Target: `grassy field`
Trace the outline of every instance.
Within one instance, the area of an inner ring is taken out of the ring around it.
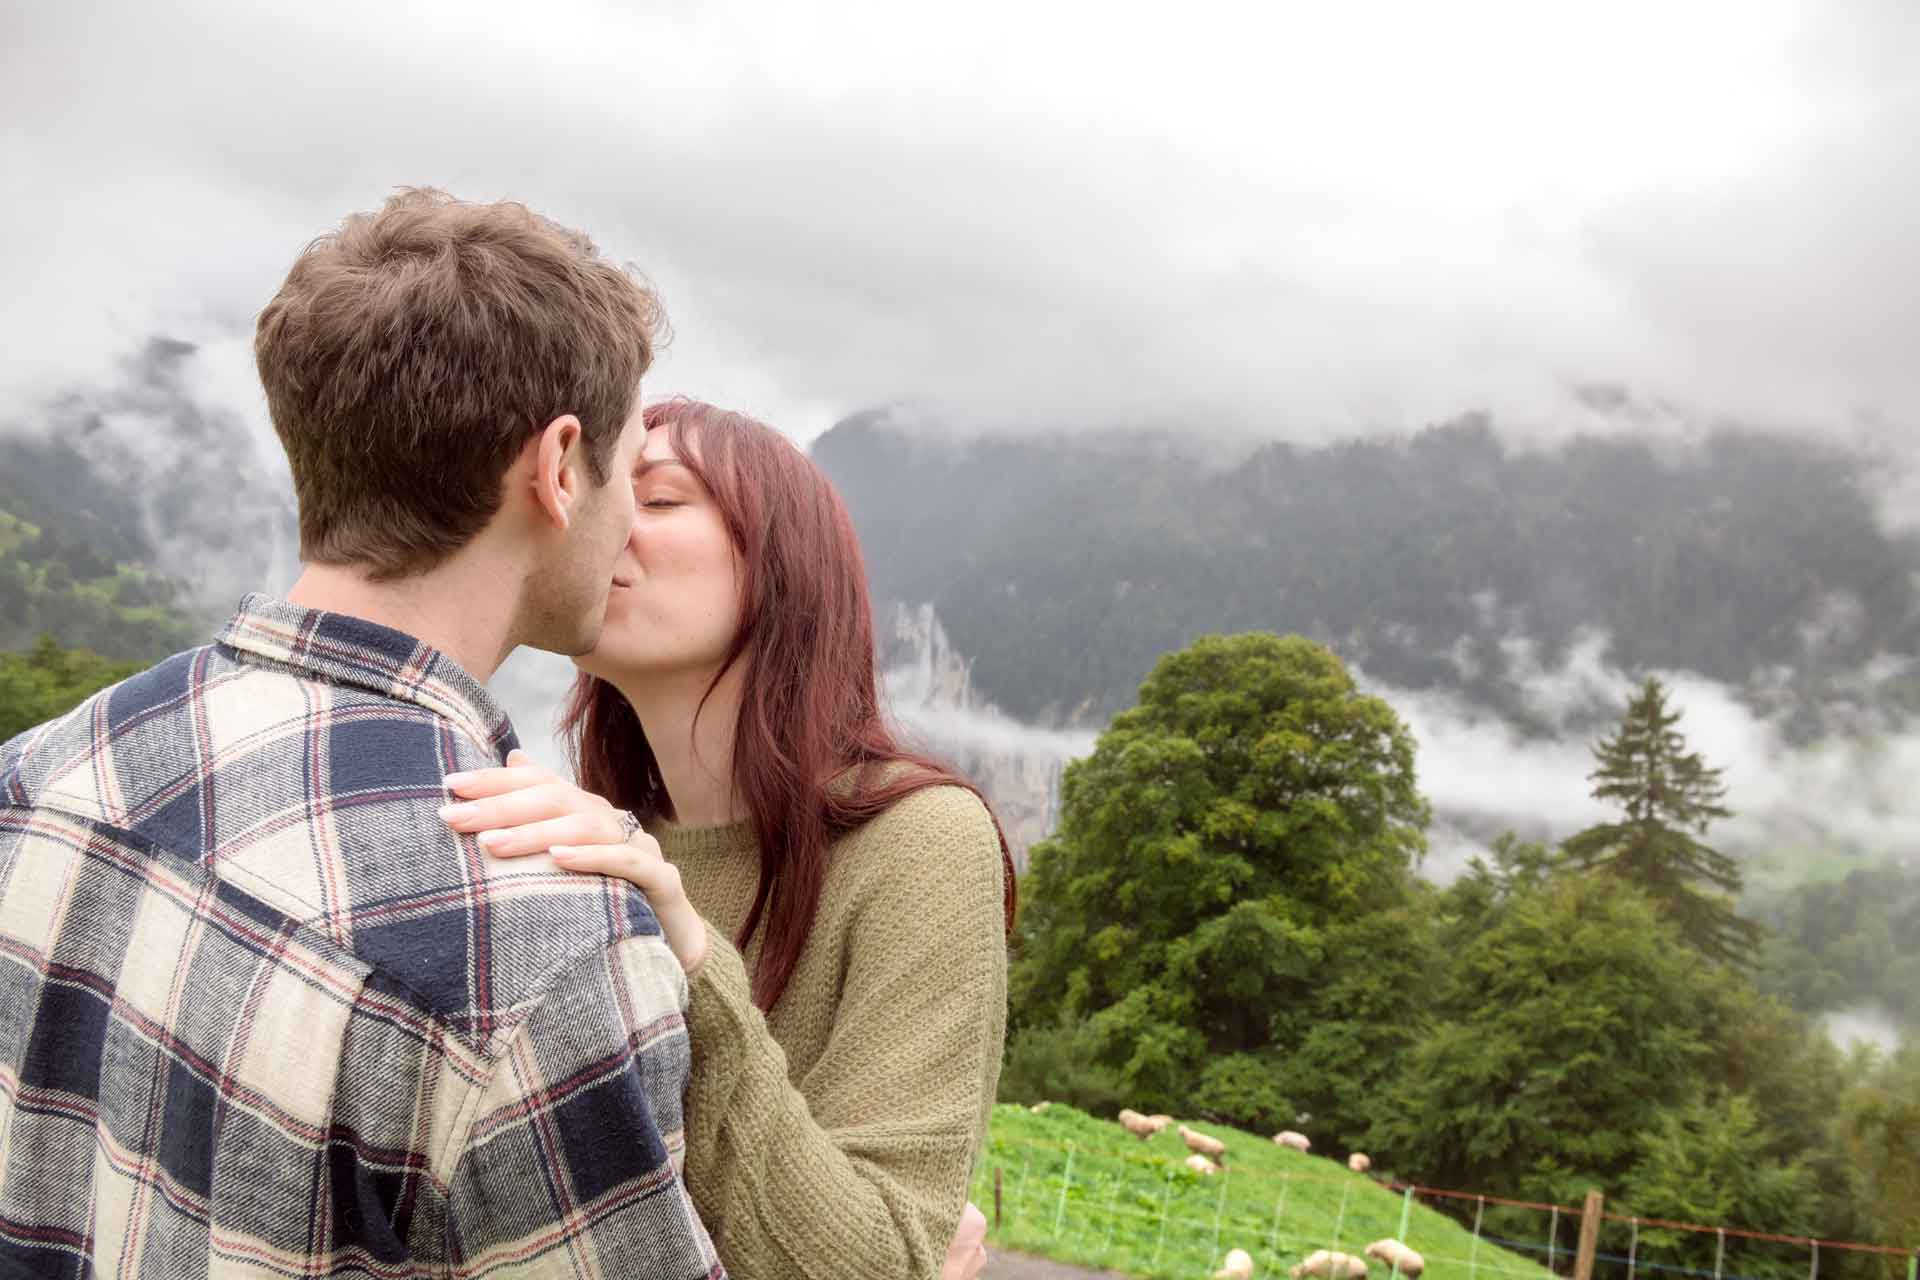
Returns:
[[[1206,1123],[1193,1126],[1227,1143],[1226,1170],[1212,1177],[1195,1174],[1182,1165],[1189,1153],[1172,1127],[1142,1143],[1110,1119],[1096,1118],[1057,1103],[1039,1115],[1005,1103],[995,1107],[987,1145],[974,1176],[972,1198],[994,1220],[994,1170],[1001,1174],[1001,1222],[989,1243],[1087,1266],[1106,1267],[1144,1277],[1192,1278],[1212,1275],[1231,1248],[1245,1249],[1254,1259],[1256,1277],[1278,1276],[1316,1249],[1335,1248],[1356,1253],[1372,1240],[1398,1235],[1403,1209],[1408,1213],[1405,1241],[1426,1258],[1426,1280],[1550,1280],[1545,1266],[1480,1240],[1451,1219],[1417,1202],[1406,1206],[1401,1195],[1326,1158],[1282,1149],[1266,1137]],[[1389,1271],[1376,1262],[1372,1277],[1383,1280]]]

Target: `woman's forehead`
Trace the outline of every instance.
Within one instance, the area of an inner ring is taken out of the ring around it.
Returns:
[[[640,456],[643,460],[654,462],[678,459],[679,455],[674,446],[672,438],[673,433],[665,424],[650,427],[647,432],[645,443]]]

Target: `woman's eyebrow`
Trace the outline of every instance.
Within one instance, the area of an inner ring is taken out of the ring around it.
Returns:
[[[679,466],[684,468],[686,464],[676,457],[665,458],[643,459],[637,463],[634,472],[635,479],[644,476],[654,469],[664,466]]]

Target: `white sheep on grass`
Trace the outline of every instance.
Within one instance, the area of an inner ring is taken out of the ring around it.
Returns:
[[[1253,1274],[1253,1262],[1251,1256],[1244,1250],[1237,1248],[1229,1251],[1222,1268],[1213,1274],[1213,1280],[1250,1280]]]
[[[1289,1274],[1293,1280],[1300,1280],[1306,1276],[1320,1277],[1324,1280],[1365,1280],[1367,1273],[1367,1262],[1361,1257],[1344,1253],[1319,1250],[1309,1256],[1301,1263],[1291,1268]]]
[[[1304,1134],[1291,1130],[1287,1130],[1274,1135],[1273,1141],[1278,1144],[1306,1154],[1311,1150],[1311,1142]]]
[[[1183,1125],[1178,1127],[1178,1133],[1190,1150],[1207,1157],[1217,1160],[1223,1156],[1226,1150],[1224,1142]]]
[[[1399,1241],[1391,1238],[1384,1238],[1367,1245],[1364,1251],[1366,1257],[1377,1260],[1392,1268],[1397,1264],[1398,1273],[1403,1276],[1419,1277],[1424,1269],[1424,1259],[1420,1254]]]

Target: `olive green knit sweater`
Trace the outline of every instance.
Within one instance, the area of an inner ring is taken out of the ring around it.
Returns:
[[[699,829],[656,823],[653,832],[709,928],[709,956],[690,982],[688,1018],[693,1060],[686,1119],[686,1181],[724,1264],[735,1280],[830,1276],[904,1280],[937,1275],[965,1202],[972,1158],[990,1109],[1000,1069],[1006,1002],[1002,864],[995,828],[980,801],[962,788],[942,786],[916,792],[832,846],[816,920],[782,999],[765,1018],[750,1001],[749,976],[760,949],[758,933],[744,956],[731,942],[750,908],[759,870],[749,824]]]

